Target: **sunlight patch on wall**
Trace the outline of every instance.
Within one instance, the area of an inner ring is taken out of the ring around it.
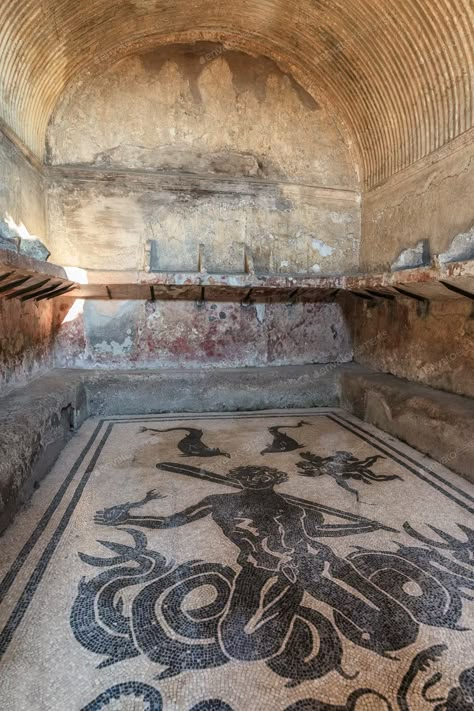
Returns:
[[[67,275],[68,279],[82,285],[88,284],[88,279],[86,270],[76,267],[64,267]],[[83,313],[85,300],[83,299],[76,299],[61,323],[68,323],[73,321]]]

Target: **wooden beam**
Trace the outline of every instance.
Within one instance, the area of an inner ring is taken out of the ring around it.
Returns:
[[[287,301],[289,303],[295,303],[296,298],[300,290],[300,287],[294,289],[288,294]]]
[[[25,294],[24,296],[20,297],[22,302],[30,300],[36,300],[40,295],[47,294],[62,286],[64,282],[56,282],[58,283],[51,284],[45,288],[40,288],[42,284],[37,284],[33,286],[35,286],[35,290]]]
[[[365,290],[371,295],[372,295],[377,298],[383,298],[389,300],[394,300],[396,297],[396,295],[385,291],[380,291],[373,289],[369,288]]]
[[[375,298],[369,294],[364,292],[360,292],[352,290],[350,290],[349,293],[359,298],[369,301],[374,302]]]
[[[474,292],[471,292],[461,287],[452,284],[441,279],[440,282],[443,286],[451,291],[469,299],[474,300]]]
[[[36,302],[45,299],[49,300],[58,297],[67,293],[75,289],[77,284],[73,283],[68,285],[62,286],[51,292],[43,294],[36,298]]]
[[[410,298],[418,301],[419,302],[429,302],[429,299],[421,295],[401,287],[395,286],[393,288],[402,295],[408,298]]]
[[[246,307],[251,306],[253,302],[251,298],[252,291],[253,291],[251,287],[247,292],[244,297],[241,301],[240,304],[242,307]]]
[[[10,291],[14,290],[26,282],[30,279],[35,277],[27,276],[23,276],[15,280],[4,285],[0,287],[0,294],[4,295],[6,296]]]
[[[7,297],[8,300],[21,297],[24,295],[34,291],[37,291],[47,284],[52,279],[48,278],[24,288],[15,291]]]

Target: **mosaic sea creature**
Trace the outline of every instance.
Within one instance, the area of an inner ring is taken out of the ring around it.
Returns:
[[[268,429],[273,438],[272,444],[260,452],[263,455],[271,453],[281,453],[290,452],[304,447],[306,445],[301,445],[295,440],[280,430],[284,429],[285,430],[295,428],[300,428],[311,423],[301,421],[295,425],[282,425],[270,427]]]
[[[144,427],[140,427],[140,432],[164,433],[178,431],[184,431],[188,433],[184,438],[179,441],[177,447],[182,452],[182,456],[191,457],[207,457],[205,458],[220,456],[230,458],[230,454],[222,451],[218,448],[213,447],[209,447],[202,442],[203,430],[186,427],[179,427],[164,429],[162,430]]]
[[[132,681],[130,682],[122,682],[111,687],[101,694],[93,701],[85,706],[81,711],[101,711],[107,708],[113,702],[133,699],[134,703],[133,708],[138,710],[138,703],[141,702],[143,711],[163,711],[163,703],[162,696],[159,690],[147,684],[140,682]],[[208,699],[193,706],[189,711],[233,711],[231,707],[219,699]]]
[[[310,477],[331,476],[340,487],[356,496],[357,501],[359,501],[359,492],[348,484],[348,480],[352,479],[368,484],[375,482],[384,482],[402,479],[397,475],[378,475],[370,470],[377,460],[386,458],[380,455],[376,455],[360,460],[347,451],[337,451],[335,455],[324,457],[308,452],[301,453],[302,462],[298,462],[297,466],[302,476]]]
[[[448,648],[445,644],[433,646],[418,653],[413,659],[407,672],[402,680],[397,693],[397,706],[400,711],[418,711],[420,701],[426,709],[426,702],[435,704],[431,711],[474,711],[474,666],[465,670],[459,675],[459,685],[450,690],[447,697],[432,698],[428,697],[428,691],[441,681],[443,675],[439,672],[433,675],[423,686],[420,693],[410,696],[416,683],[418,683],[420,675],[430,670],[431,664],[437,661]],[[286,708],[285,711],[355,711],[358,701],[364,697],[381,700],[384,704],[384,711],[394,711],[394,707],[385,696],[371,689],[363,688],[356,690],[350,694],[344,705],[336,705],[322,702],[316,699],[303,699]],[[383,710],[377,704],[377,709]]]
[[[459,675],[459,685],[452,688],[446,697],[431,698],[427,693],[442,680],[442,674],[438,672],[430,677],[424,684],[421,690],[412,699],[410,694],[423,673],[430,671],[431,664],[437,661],[448,648],[445,644],[433,646],[416,654],[401,682],[397,694],[397,706],[400,711],[416,711],[419,701],[435,704],[432,711],[474,711],[474,667],[466,669]],[[92,702],[83,708],[82,711],[101,711],[113,700],[119,700],[129,696],[143,701],[143,711],[163,711],[162,697],[159,691],[150,685],[137,682],[126,682],[115,685],[101,694]],[[385,711],[394,711],[393,705],[384,695],[370,688],[360,688],[350,693],[344,705],[337,705],[320,701],[314,698],[302,699],[287,707],[284,711],[355,711],[356,707],[361,699],[382,701]],[[234,711],[231,707],[220,699],[209,699],[193,706],[189,711]],[[382,709],[378,703],[378,708]]]

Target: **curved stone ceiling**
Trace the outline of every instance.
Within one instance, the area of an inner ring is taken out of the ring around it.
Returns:
[[[472,127],[474,62],[474,10],[471,0],[281,0],[77,0],[11,0],[0,5],[0,104],[4,121],[31,150],[43,158],[47,124],[61,95],[72,82],[81,81],[129,53],[172,41],[218,40],[249,53],[268,55],[296,77],[314,97],[326,100],[349,132],[360,160],[366,186],[372,187],[421,158],[434,151]]]

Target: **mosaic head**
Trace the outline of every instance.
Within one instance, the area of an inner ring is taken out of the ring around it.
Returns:
[[[268,489],[272,488],[276,485],[288,480],[288,475],[284,472],[278,470],[274,468],[266,466],[244,466],[233,469],[228,473],[228,478],[239,483],[244,489],[259,490]]]

